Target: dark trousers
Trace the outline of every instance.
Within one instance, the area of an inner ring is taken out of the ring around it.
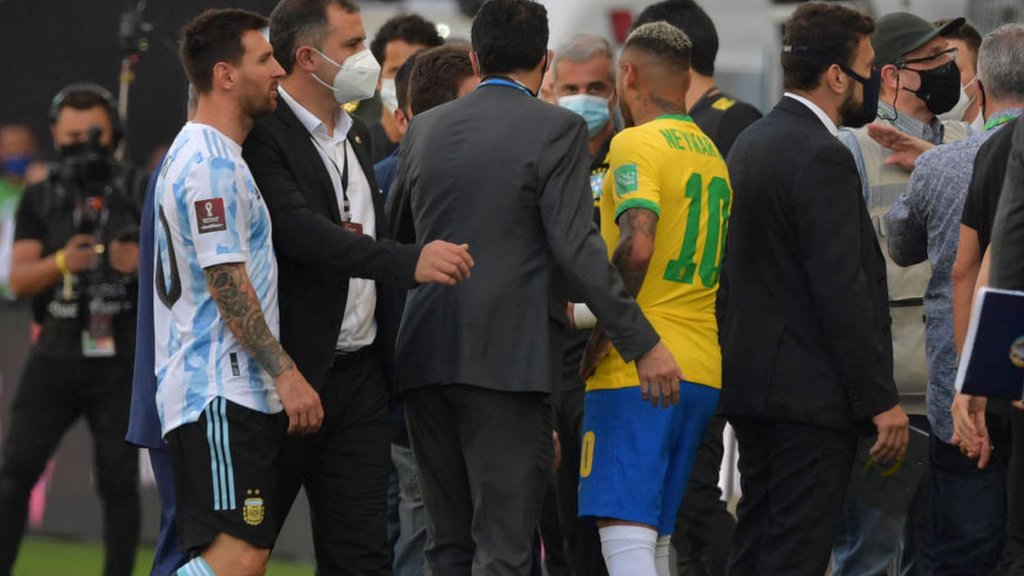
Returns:
[[[427,512],[427,542],[425,550],[428,576],[528,576],[531,572],[535,531],[552,465],[552,410],[546,394],[506,392],[462,385],[424,387],[406,392],[403,397],[411,442],[421,477],[421,489]]]
[[[718,485],[722,459],[724,453],[723,434],[726,421],[723,416],[715,416],[708,424],[698,449],[684,498],[676,517],[676,527],[672,539],[677,552],[677,565],[679,576],[725,576],[732,543],[736,527],[736,521],[728,510],[726,503],[722,501],[722,493]]]
[[[736,535],[730,559],[729,573],[738,576],[821,576],[826,571],[854,459],[857,439],[853,432],[838,431],[800,423],[749,418],[729,419],[735,430],[739,446],[739,468],[743,495],[739,505]]]
[[[103,573],[107,576],[128,576],[134,565],[140,525],[140,501],[138,491],[138,450],[124,441],[127,428],[133,364],[131,358],[80,360],[56,359],[33,353],[28,360],[12,406],[11,421],[5,440],[0,468],[0,575],[9,576],[25,529],[30,492],[68,428],[81,416],[85,417],[93,436],[95,467],[98,491],[102,501],[105,560]]]
[[[1008,509],[1006,529],[1006,543],[1003,556],[993,575],[998,576],[1024,576],[1024,411],[1009,408],[1007,417],[1010,431],[1008,440],[1003,441],[1004,446],[1000,446],[997,437],[992,437],[997,454],[1000,450],[1009,454],[1009,461],[1006,482]],[[993,402],[990,398],[990,408]],[[991,423],[991,414],[988,419]]]
[[[601,550],[601,544],[596,525],[592,519],[581,519],[578,515],[578,491],[582,442],[583,405],[585,390],[581,381],[580,385],[568,390],[562,389],[556,413],[556,428],[559,435],[562,453],[561,465],[556,474],[556,498],[559,523],[572,574],[576,576],[606,576],[607,572]]]
[[[392,574],[387,534],[387,489],[391,467],[387,391],[379,355],[370,348],[337,358],[319,391],[325,415],[321,429],[312,436],[288,436],[281,458],[279,493],[289,508],[300,488],[304,486],[309,502],[317,569],[319,575],[386,576]]]
[[[179,568],[189,561],[189,554],[181,550],[177,536],[176,504],[172,458],[169,450],[165,448],[157,449],[150,448],[148,452],[161,505],[160,526],[160,532],[157,540],[151,576],[171,576]]]
[[[935,564],[932,574],[936,576],[986,576],[992,572],[1000,558],[1003,549],[1006,517],[1006,487],[1007,454],[1000,448],[1006,444],[996,440],[998,431],[990,420],[989,431],[997,448],[988,466],[979,471],[976,461],[967,458],[961,454],[958,447],[947,444],[933,435],[930,440],[930,475],[933,498],[933,537]]]

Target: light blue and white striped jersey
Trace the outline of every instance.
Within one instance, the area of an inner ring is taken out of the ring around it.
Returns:
[[[271,219],[238,144],[209,125],[188,122],[174,140],[157,181],[155,192],[156,208],[154,296],[155,365],[157,381],[157,405],[164,435],[181,425],[197,421],[208,402],[219,396],[259,412],[274,413],[283,409],[272,378],[240,344],[223,321],[207,286],[204,269],[225,263],[244,263],[271,332],[278,338],[277,265],[271,241]]]

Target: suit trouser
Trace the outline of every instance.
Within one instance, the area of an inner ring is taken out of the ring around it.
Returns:
[[[821,576],[826,571],[854,459],[857,439],[853,431],[840,431],[801,423],[745,417],[728,419],[735,430],[739,446],[739,468],[743,495],[739,505],[736,535],[730,561],[729,574],[739,576]]]
[[[724,416],[715,416],[710,421],[701,440],[692,469],[685,495],[676,517],[676,529],[672,538],[677,554],[677,566],[680,576],[725,576],[729,555],[736,526],[736,521],[722,500],[722,493],[718,485],[724,449],[723,436],[725,421]]]
[[[34,353],[28,359],[12,407],[11,420],[0,465],[0,575],[9,576],[24,533],[30,492],[65,433],[78,418],[84,415],[92,433],[98,492],[102,501],[105,562],[103,574],[107,576],[126,576],[131,573],[134,563],[141,519],[138,485],[138,450],[125,442],[129,409],[133,363],[131,358],[76,360],[57,359]]]
[[[391,574],[391,558],[387,536],[387,492],[390,469],[390,429],[388,417],[387,387],[382,374],[379,355],[370,347],[358,352],[337,357],[319,391],[325,414],[321,430],[310,436],[289,436],[282,454],[278,494],[288,505],[283,508],[286,513],[301,487],[305,487],[309,503],[317,568],[319,575],[386,576]]]
[[[534,534],[552,465],[552,411],[547,394],[507,392],[462,385],[424,387],[406,392],[403,397],[410,437],[421,478],[421,489],[427,512],[426,574],[440,576],[525,576],[530,574],[533,561]]]
[[[583,405],[585,390],[581,381],[580,386],[567,390],[562,390],[556,416],[556,424],[559,435],[562,453],[562,463],[556,474],[558,516],[562,535],[566,545],[570,567],[574,576],[605,576],[607,572],[601,550],[601,544],[596,525],[592,519],[581,519],[578,515],[578,493],[582,440]]]

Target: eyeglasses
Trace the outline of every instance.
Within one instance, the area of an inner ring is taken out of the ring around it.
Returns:
[[[958,48],[953,47],[929,56],[903,60],[896,63],[897,68],[906,68],[912,64],[927,63],[941,60],[944,63],[956,60],[958,53]]]

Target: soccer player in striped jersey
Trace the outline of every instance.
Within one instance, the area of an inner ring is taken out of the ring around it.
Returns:
[[[240,10],[208,10],[182,30],[181,60],[200,98],[194,120],[183,127],[171,147],[156,184],[154,319],[157,406],[163,433],[169,445],[174,468],[179,534],[182,546],[197,555],[177,572],[189,576],[220,574],[263,574],[277,533],[275,487],[277,458],[287,433],[315,432],[324,416],[319,398],[278,342],[277,272],[269,215],[240,150],[256,116],[271,112],[276,105],[278,80],[285,74],[260,30],[268,24],[263,16]]]
[[[596,329],[584,358],[583,371],[588,377],[584,411],[580,492],[580,515],[596,518],[610,576],[669,576],[669,541],[695,455],[706,424],[716,410],[721,382],[721,359],[715,315],[716,291],[731,194],[726,165],[715,145],[686,114],[685,102],[691,45],[685,34],[663,21],[640,26],[629,36],[621,57],[617,82],[621,109],[628,128],[613,138],[600,206],[603,236],[625,285],[680,364],[684,379],[669,388],[640,381],[634,364],[626,362]]]

